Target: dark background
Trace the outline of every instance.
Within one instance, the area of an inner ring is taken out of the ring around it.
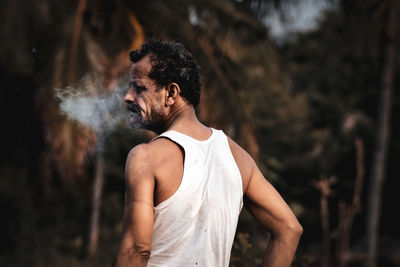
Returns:
[[[205,124],[223,130],[241,145],[254,157],[265,176],[279,191],[291,207],[305,229],[293,266],[361,266],[367,262],[370,233],[367,227],[370,197],[375,196],[381,200],[378,232],[378,266],[400,266],[400,243],[397,182],[400,147],[399,49],[400,19],[392,19],[391,10],[400,18],[398,4],[390,0],[353,0],[349,1],[187,0],[152,1],[102,0],[59,1],[53,0],[7,0],[0,3],[0,36],[1,126],[0,205],[1,211],[0,266],[111,266],[120,242],[124,189],[124,166],[127,153],[135,145],[149,140],[151,133],[129,129],[122,123],[109,130],[99,133],[60,112],[60,99],[56,97],[56,89],[73,88],[93,97],[124,87],[130,66],[128,54],[150,37],[181,42],[194,54],[202,68],[203,88],[201,103],[196,112]],[[231,259],[231,266],[258,266],[261,262],[266,234],[244,210],[240,219]],[[361,181],[360,205],[347,216],[340,216],[344,203],[352,207],[356,177]],[[376,164],[381,164],[386,172],[382,188],[369,185],[376,176],[371,173]],[[289,27],[304,25],[300,15],[312,10],[318,13],[315,24],[302,30]],[[92,199],[96,178],[104,181],[100,199]],[[386,159],[379,163],[375,159],[376,151],[383,144],[387,144]],[[96,205],[100,205],[98,229],[91,223]],[[379,143],[375,139],[386,126],[390,134]],[[379,104],[381,94],[389,90],[392,94],[388,101]],[[388,119],[380,124],[382,111],[387,106],[389,111]],[[276,34],[276,22],[286,26],[284,33]],[[351,230],[344,230],[343,225],[352,216]],[[330,192],[322,191],[323,181],[329,181]],[[91,242],[89,236],[98,230],[98,239]],[[320,208],[325,199],[327,206]]]

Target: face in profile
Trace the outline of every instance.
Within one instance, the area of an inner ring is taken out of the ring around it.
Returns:
[[[134,63],[130,74],[129,89],[124,98],[124,99],[127,104],[127,108],[130,112],[130,127],[135,128],[139,128],[151,130],[157,132],[157,133],[161,131],[164,125],[165,117],[163,98],[165,92],[164,88],[160,88],[155,82],[154,80],[148,77],[152,66],[149,54],[148,55],[138,62]]]

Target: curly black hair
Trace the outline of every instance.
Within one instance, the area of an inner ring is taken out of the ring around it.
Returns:
[[[200,69],[195,59],[192,55],[182,44],[172,41],[163,42],[158,40],[150,40],[142,45],[141,50],[130,51],[130,60],[134,63],[139,61],[149,53],[152,64],[152,68],[150,72],[149,77],[155,81],[158,86],[165,86],[173,82],[177,83],[181,90],[180,95],[187,99],[189,103],[195,107],[199,104],[201,87],[200,76]]]

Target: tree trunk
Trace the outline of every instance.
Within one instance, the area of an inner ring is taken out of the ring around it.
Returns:
[[[90,221],[89,238],[89,247],[88,249],[89,255],[94,255],[96,251],[97,247],[98,240],[99,234],[99,219],[100,215],[101,199],[102,191],[104,180],[104,159],[102,154],[98,152],[97,157],[95,175],[93,186],[92,197],[92,208]]]
[[[71,43],[70,52],[68,75],[68,81],[70,82],[74,81],[76,72],[76,62],[80,35],[83,21],[83,16],[86,5],[87,0],[79,0],[79,2],[76,13],[75,17]]]
[[[372,267],[377,266],[379,224],[382,190],[385,178],[385,167],[386,163],[387,149],[389,142],[391,106],[391,97],[393,89],[394,76],[396,64],[396,33],[397,15],[400,3],[396,0],[394,1],[388,1],[389,13],[387,28],[388,38],[385,50],[385,56],[383,64],[382,81],[382,85],[378,109],[376,140],[373,157],[371,175],[369,187],[367,215],[367,249],[368,257],[367,266]]]
[[[329,210],[328,199],[333,193],[331,187],[336,181],[335,177],[326,178],[325,176],[321,176],[319,181],[315,182],[314,186],[321,192],[320,204],[321,212],[321,220],[323,240],[323,245],[320,266],[323,267],[329,267],[330,265],[331,236],[329,220]]]
[[[321,262],[321,266],[324,267],[329,267],[330,265],[330,252],[331,248],[330,243],[330,232],[329,217],[328,196],[326,195],[321,195],[320,203],[321,207],[321,220],[323,232],[323,250]]]
[[[361,210],[361,198],[365,172],[364,161],[364,143],[361,137],[356,137],[355,140],[356,162],[356,177],[354,186],[353,201],[350,205],[346,205],[345,201],[339,201],[339,226],[338,228],[339,236],[337,244],[337,249],[338,267],[347,267],[350,257],[350,248],[351,234],[354,218]]]

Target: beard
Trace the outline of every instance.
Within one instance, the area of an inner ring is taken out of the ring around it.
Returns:
[[[132,113],[130,113],[130,117],[129,124],[130,128],[139,129],[144,129],[153,131],[157,133],[161,133],[164,125],[165,125],[164,118],[163,114],[159,106],[157,106],[151,109],[151,114],[149,118],[144,118],[142,115],[142,110],[139,105],[130,103],[127,105],[127,109]]]

